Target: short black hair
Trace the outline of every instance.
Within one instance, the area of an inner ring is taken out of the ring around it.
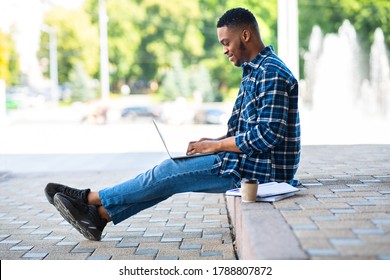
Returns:
[[[252,25],[258,29],[258,25],[256,19],[253,14],[249,10],[242,8],[234,8],[225,12],[220,18],[217,23],[217,28],[224,27],[222,26],[231,27],[243,27],[248,25]]]

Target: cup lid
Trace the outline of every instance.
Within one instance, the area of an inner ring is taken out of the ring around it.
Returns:
[[[242,178],[242,182],[247,183],[258,183],[257,179],[253,178],[244,178],[243,180]]]

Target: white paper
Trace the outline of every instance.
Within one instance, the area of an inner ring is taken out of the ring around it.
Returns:
[[[294,187],[289,184],[284,182],[280,183],[275,182],[271,182],[269,183],[259,184],[258,186],[257,197],[256,201],[263,201],[270,202],[279,200],[284,198],[289,197],[295,194],[295,192],[301,190],[295,187]],[[231,196],[241,196],[241,188],[237,188],[233,189],[226,192],[226,195]]]

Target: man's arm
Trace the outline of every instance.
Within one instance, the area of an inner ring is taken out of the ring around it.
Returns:
[[[289,96],[294,84],[278,73],[269,71],[262,74],[256,89],[258,93],[261,97],[261,101],[258,106],[258,113],[256,116],[256,124],[251,126],[247,131],[244,131],[236,135],[236,143],[241,151],[250,157],[255,154],[266,153],[273,149],[283,141],[287,130],[289,111]]]
[[[223,136],[217,139],[203,138],[198,141],[194,141],[189,143],[187,151],[187,155],[190,155],[198,153],[215,153],[224,151],[227,152],[231,152],[242,153],[242,151],[237,147],[234,136],[230,137]]]

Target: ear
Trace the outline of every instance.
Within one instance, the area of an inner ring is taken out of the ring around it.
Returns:
[[[249,30],[248,29],[244,29],[242,32],[242,38],[244,42],[248,42],[251,36],[251,34]]]

